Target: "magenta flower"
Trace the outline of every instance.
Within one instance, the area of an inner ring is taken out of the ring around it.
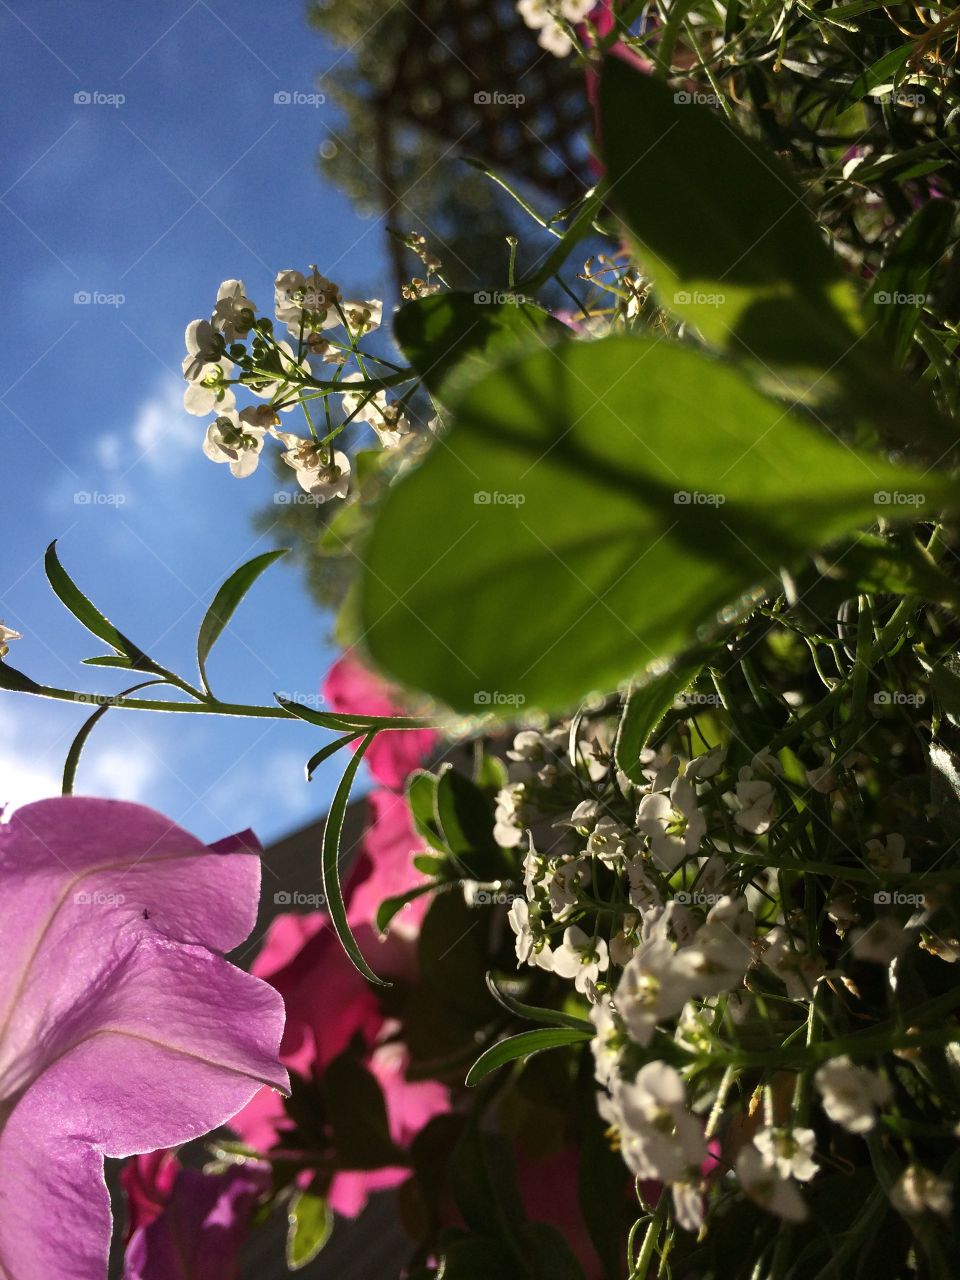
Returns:
[[[369,873],[355,888],[350,899],[348,922],[355,929],[363,925],[374,926],[379,905],[388,898],[401,895],[430,879],[414,866],[413,859],[416,853],[423,851],[425,842],[415,834],[405,797],[390,790],[382,788],[374,791],[368,797],[371,821],[364,834],[363,849],[369,863]],[[406,904],[390,923],[389,932],[409,939],[415,935],[430,904],[430,897],[425,895]]]
[[[182,1169],[172,1153],[162,1152],[159,1166],[150,1156],[137,1157],[125,1167],[121,1176],[129,1201],[134,1228],[125,1253],[123,1280],[235,1280],[240,1271],[240,1251],[248,1236],[252,1212],[263,1193],[270,1188],[270,1167],[254,1160],[230,1167],[221,1174],[207,1174],[193,1169]],[[146,1203],[151,1207],[138,1224]]]
[[[323,683],[322,692],[327,703],[333,711],[362,715],[393,716],[403,713],[396,696],[388,684],[366,669],[351,651],[347,651],[330,669]],[[402,788],[407,776],[419,766],[435,745],[438,735],[432,728],[403,731],[390,731],[379,734],[365,755],[365,761],[373,777],[382,784],[395,790]]]
[[[429,1119],[450,1109],[448,1089],[433,1080],[409,1081],[406,1074],[409,1059],[404,1045],[390,1039],[399,1026],[385,1018],[374,991],[347,958],[326,917],[319,912],[304,916],[285,914],[273,920],[263,949],[251,968],[281,992],[288,1014],[281,1050],[282,1062],[301,1076],[321,1083],[325,1069],[358,1038],[365,1048],[364,1064],[377,1079],[383,1092],[390,1134],[397,1146],[406,1148]],[[283,1143],[292,1125],[276,1092],[263,1088],[230,1123],[245,1144],[264,1153]],[[395,1186],[409,1177],[409,1168],[399,1166],[368,1170],[337,1171],[330,1185],[327,1198],[334,1212],[353,1217],[362,1210],[371,1192]],[[383,944],[381,972],[395,975],[413,973],[415,958],[409,943],[393,937]],[[354,888],[347,886],[347,900],[352,909]],[[310,1181],[309,1171],[303,1177],[304,1185]],[[367,942],[361,929],[361,944]]]
[[[104,1280],[112,1220],[103,1173],[103,1156],[124,1157],[186,1142],[229,1120],[264,1083],[285,1090],[289,1079],[276,1057],[283,1025],[282,1000],[270,986],[227,963],[222,956],[245,940],[255,923],[261,870],[251,837],[237,837],[209,848],[158,813],[134,804],[66,796],[25,806],[0,828],[0,992],[0,1273],[21,1280]]]

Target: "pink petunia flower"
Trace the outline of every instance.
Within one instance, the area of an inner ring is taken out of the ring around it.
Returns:
[[[349,650],[330,667],[322,686],[323,698],[333,711],[360,715],[395,716],[404,713],[389,685],[367,669]],[[432,729],[412,730],[392,730],[379,734],[365,755],[365,761],[373,777],[383,785],[395,790],[401,789],[408,775],[419,766],[434,747],[439,735]]]
[[[135,1226],[125,1254],[123,1280],[234,1280],[240,1275],[240,1251],[248,1236],[251,1216],[259,1198],[270,1186],[270,1170],[266,1164],[249,1160],[215,1175],[181,1168],[173,1152],[159,1152],[161,1164],[153,1163],[153,1157],[137,1157],[124,1167],[121,1178],[129,1199],[132,1220],[142,1211],[144,1197],[156,1208]]]
[[[0,937],[0,1272],[21,1280],[104,1280],[112,1221],[102,1161],[182,1144],[222,1124],[238,1111],[263,1083],[285,1090],[289,1077],[276,1058],[283,1025],[282,1000],[267,984],[227,963],[222,955],[244,941],[255,924],[261,867],[249,836],[209,848],[161,815],[137,804],[67,796],[24,806],[0,827]]]

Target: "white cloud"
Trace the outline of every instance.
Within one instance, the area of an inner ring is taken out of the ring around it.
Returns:
[[[198,418],[186,414],[182,406],[182,386],[172,380],[162,384],[137,407],[131,424],[123,431],[113,430],[101,433],[94,441],[94,454],[100,466],[109,472],[125,472],[141,462],[158,471],[174,470],[184,457],[200,448],[205,426]]]
[[[9,812],[25,804],[60,794],[62,785],[62,764],[78,724],[65,733],[56,731],[53,725],[43,722],[28,708],[22,712],[15,711],[8,702],[0,705],[0,804]],[[82,756],[77,777],[77,793],[138,801],[144,799],[157,780],[158,764],[149,751],[133,745],[99,747],[94,736]]]

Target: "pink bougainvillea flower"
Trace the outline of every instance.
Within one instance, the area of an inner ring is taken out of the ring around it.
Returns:
[[[364,1064],[378,1080],[383,1091],[391,1137],[397,1145],[405,1148],[429,1119],[450,1109],[447,1088],[433,1081],[409,1082],[406,1077],[407,1057],[403,1045],[386,1039],[397,1028],[385,1019],[373,988],[364,980],[346,956],[326,916],[320,912],[303,916],[288,914],[275,918],[252,970],[275,986],[283,997],[288,1017],[280,1052],[283,1063],[303,1077],[321,1083],[325,1068],[358,1038],[366,1049]],[[280,1144],[292,1126],[277,1093],[263,1088],[230,1123],[245,1144],[263,1153]],[[397,1185],[410,1175],[406,1167],[336,1173],[327,1196],[333,1210],[349,1217],[361,1212],[371,1192]],[[411,948],[397,938],[386,943],[380,971],[392,977],[411,972]],[[352,910],[355,889],[348,884],[346,892],[348,908]],[[369,943],[362,926],[357,931],[361,946]]]
[[[182,1144],[227,1121],[263,1083],[285,1090],[289,1078],[276,1057],[284,1019],[281,999],[273,988],[227,963],[222,954],[243,942],[255,924],[261,868],[249,837],[209,848],[155,811],[134,804],[65,796],[24,806],[0,830],[0,1135],[0,1273],[21,1280],[104,1280],[112,1223],[102,1161]]]
[[[326,702],[333,711],[378,716],[394,716],[404,713],[389,685],[364,667],[351,651],[347,651],[330,669],[323,683],[322,692]],[[365,761],[373,777],[383,785],[395,790],[402,788],[407,776],[418,767],[435,746],[439,735],[431,728],[405,731],[390,731],[379,734],[365,755]]]
[[[413,856],[424,849],[424,841],[415,834],[406,800],[402,795],[387,789],[379,789],[369,794],[370,822],[364,835],[363,848],[369,862],[369,873],[356,887],[351,897],[348,915],[349,924],[355,929],[363,925],[375,926],[376,914],[381,903],[388,898],[403,894],[427,882],[429,878],[414,867]],[[425,895],[406,904],[390,923],[389,932],[397,936],[409,938],[415,935],[430,904],[430,898]]]
[[[134,1229],[124,1257],[124,1280],[236,1280],[240,1272],[240,1250],[247,1237],[252,1211],[271,1181],[269,1167],[262,1162],[246,1161],[215,1175],[181,1168],[173,1153],[161,1152],[164,1162],[159,1166],[149,1163],[152,1157],[138,1157],[124,1167],[121,1179],[130,1199],[131,1218],[135,1218],[145,1196],[152,1206],[148,1220],[141,1221]]]

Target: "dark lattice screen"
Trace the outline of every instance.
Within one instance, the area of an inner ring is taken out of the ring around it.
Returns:
[[[410,15],[390,83],[376,104],[379,120],[379,159],[387,206],[396,187],[396,146],[401,132],[412,127],[479,159],[507,177],[530,184],[550,196],[558,209],[581,194],[587,179],[583,138],[587,120],[582,70],[542,50],[510,0],[399,0]]]

